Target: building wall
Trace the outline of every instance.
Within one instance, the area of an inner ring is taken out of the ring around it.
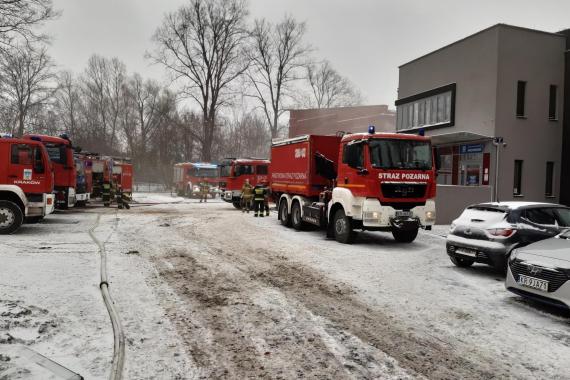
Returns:
[[[443,129],[434,129],[426,128],[426,135],[446,133],[457,131],[469,131],[487,136],[493,136],[495,123],[498,39],[498,28],[490,28],[466,39],[462,40],[399,67],[399,78],[398,99],[404,98],[452,83],[456,83],[455,126]]]
[[[290,110],[289,133],[289,137],[294,137],[307,134],[328,135],[333,135],[340,131],[349,132],[366,132],[369,125],[374,125],[377,131],[395,131],[395,112],[389,109],[387,105],[374,105],[370,106],[345,107],[322,109],[312,109]]]
[[[518,200],[558,202],[559,194],[562,142],[562,116],[564,81],[564,64],[565,38],[562,36],[510,27],[499,27],[499,38],[496,127],[496,135],[504,137],[507,146],[500,151],[500,172],[499,187],[499,200]],[[525,112],[526,118],[516,118],[517,84],[519,80],[526,81]],[[522,196],[513,196],[514,160],[523,160]],[[554,161],[554,197],[547,198],[545,194],[546,168],[546,161]],[[549,105],[549,85],[556,85],[558,89],[557,98],[557,121],[550,121],[548,117]]]

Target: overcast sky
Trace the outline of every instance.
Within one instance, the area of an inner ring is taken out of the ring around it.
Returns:
[[[391,0],[249,0],[251,17],[278,21],[285,13],[289,13],[299,20],[307,22],[308,29],[306,41],[318,49],[316,56],[330,59],[336,69],[351,80],[365,95],[367,104],[388,104],[393,108],[397,96],[398,66],[412,59],[497,23],[504,23],[555,32],[570,27],[570,0]],[[61,18],[48,24],[46,29],[54,38],[50,52],[60,67],[79,73],[83,70],[90,55],[95,53],[110,57],[117,57],[126,63],[128,70],[161,80],[165,79],[163,69],[150,65],[144,58],[144,51],[152,49],[151,37],[165,14],[178,8],[186,0],[54,0],[56,7],[63,12]]]

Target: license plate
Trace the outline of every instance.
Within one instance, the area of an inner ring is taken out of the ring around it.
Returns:
[[[544,280],[539,279],[523,275],[519,275],[518,283],[523,286],[539,290],[546,292],[548,291],[548,286],[549,282]]]
[[[396,217],[407,218],[411,217],[413,216],[413,212],[411,211],[396,211]]]
[[[468,256],[476,258],[477,256],[477,251],[475,250],[470,249],[466,248],[456,248],[456,253],[466,256]]]

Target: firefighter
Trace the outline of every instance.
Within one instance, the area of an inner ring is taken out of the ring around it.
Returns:
[[[117,185],[116,196],[116,200],[118,209],[122,209],[124,208],[128,210],[130,209],[130,205],[129,203],[130,199],[129,195],[123,192],[122,187],[121,185]]]
[[[267,189],[261,184],[259,184],[255,186],[254,191],[254,217],[263,217],[264,215],[265,202],[267,195]]]
[[[207,203],[207,200],[210,188],[209,189],[209,185],[207,182],[203,181],[204,182],[201,182],[199,187],[200,189],[200,203],[205,202],[203,203]]]
[[[253,189],[250,183],[249,184],[249,179],[246,179],[243,186],[242,187],[242,191],[241,189],[242,195],[243,205],[242,212],[246,212],[249,213],[251,206],[253,195]]]
[[[270,190],[266,183],[265,185],[266,193],[265,192],[264,206],[266,214],[266,216],[269,216],[269,206]]]
[[[103,183],[102,195],[102,199],[105,207],[109,207],[111,202],[112,196],[112,187],[111,183],[107,182]]]

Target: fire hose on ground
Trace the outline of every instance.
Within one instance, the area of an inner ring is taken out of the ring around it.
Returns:
[[[111,371],[109,378],[112,380],[118,380],[122,379],[125,353],[125,337],[119,317],[110,294],[107,276],[107,272],[105,244],[98,240],[94,233],[95,230],[99,225],[101,215],[99,214],[93,227],[89,230],[89,234],[92,239],[98,246],[101,259],[101,263],[100,270],[101,274],[100,279],[100,290],[112,323],[114,338],[114,346]]]

